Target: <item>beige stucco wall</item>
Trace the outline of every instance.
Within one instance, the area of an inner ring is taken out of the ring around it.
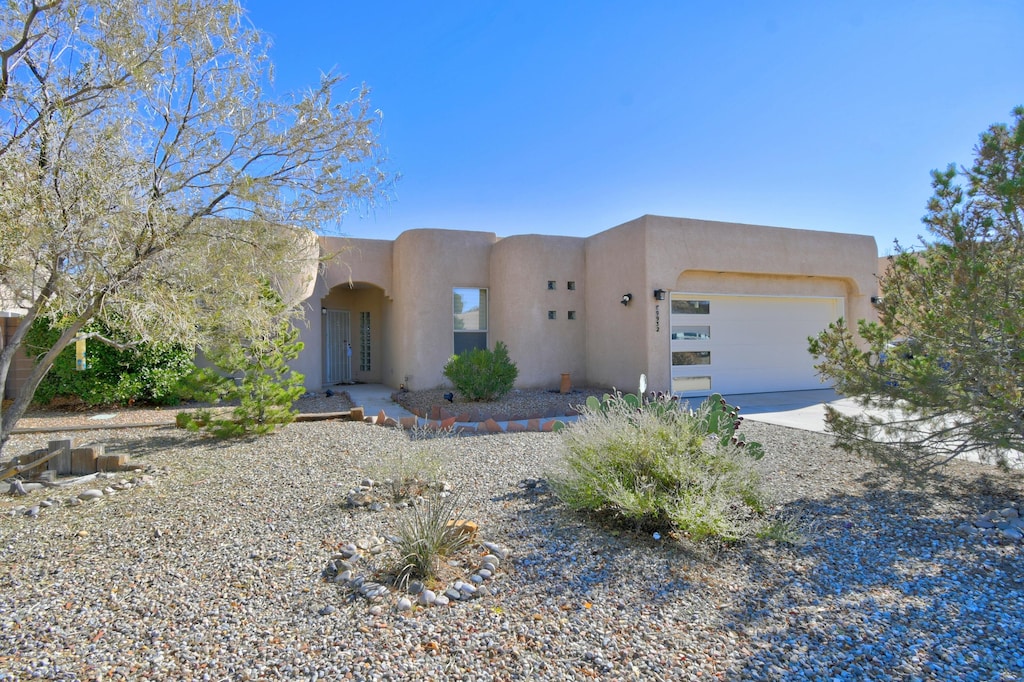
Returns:
[[[321,275],[325,286],[328,290],[351,281],[371,284],[383,290],[386,296],[391,296],[394,250],[395,242],[384,240],[358,239],[331,237],[321,237],[320,243],[324,261]]]
[[[292,370],[301,373],[304,377],[304,385],[307,391],[319,391],[322,383],[322,373],[321,358],[322,348],[321,337],[322,331],[319,298],[322,283],[318,277],[310,298],[302,304],[303,314],[302,318],[294,321],[299,331],[299,339],[303,344],[303,349],[298,358],[288,363]]]
[[[877,293],[880,293],[881,287],[881,279],[887,275],[892,264],[892,256],[883,256],[878,258],[876,273],[877,277],[876,288]]]
[[[655,301],[654,289],[711,293],[843,297],[846,319],[873,318],[876,313],[869,300],[877,291],[878,258],[873,237],[655,216],[645,216],[587,238],[523,235],[499,239],[493,233],[428,229],[406,231],[394,241],[321,239],[321,248],[345,251],[323,267],[308,304],[307,350],[300,359],[309,387],[315,389],[322,376],[320,306],[351,310],[354,337],[358,332],[358,311],[371,311],[374,371],[355,379],[418,389],[447,385],[441,370],[453,351],[452,290],[458,286],[489,289],[488,346],[504,340],[520,370],[519,387],[556,387],[560,373],[571,372],[574,384],[635,390],[640,373],[646,373],[651,390],[670,390],[670,300]],[[634,295],[628,306],[619,303],[625,293]],[[548,320],[548,310],[555,310],[556,319]],[[567,288],[568,281],[577,283],[574,292]]]
[[[586,385],[585,282],[585,240],[581,238],[537,235],[520,235],[499,240],[492,248],[490,260],[491,316],[490,345],[502,340],[509,347],[510,355],[519,368],[518,387],[558,388],[561,373],[569,372],[575,385]],[[548,311],[555,311],[555,320],[548,319]],[[575,282],[575,291],[567,288],[570,281]],[[555,283],[553,291],[548,289],[548,280]],[[575,312],[575,319],[569,320],[569,311]]]
[[[319,268],[320,251],[317,234],[308,230],[292,228],[287,228],[286,235],[294,246],[289,258],[287,275],[273,282],[273,286],[287,303],[292,304],[306,300],[313,293]]]
[[[634,391],[640,374],[647,371],[648,357],[646,334],[651,315],[647,285],[646,243],[647,232],[642,218],[587,238],[585,247],[586,271],[585,281],[587,378],[592,385],[618,388],[624,391]],[[619,302],[626,292],[634,295],[630,304],[625,306]]]
[[[655,288],[676,291],[687,288],[708,293],[729,293],[844,296],[847,320],[874,317],[870,296],[875,295],[877,252],[874,237],[866,236],[655,216],[645,216],[587,239],[588,294],[588,376],[597,384],[633,387],[641,372],[646,373],[651,390],[670,390],[668,300],[658,303],[652,295]],[[611,304],[627,291],[635,295],[631,305],[610,311]]]
[[[384,383],[396,387],[403,383],[413,391],[445,385],[442,369],[454,350],[452,307],[452,294],[455,287],[490,288],[490,251],[497,239],[494,233],[428,229],[403,232],[394,242],[393,279],[394,289],[391,328],[386,332],[391,338],[391,361],[385,369]],[[494,338],[489,333],[489,343],[493,348]]]

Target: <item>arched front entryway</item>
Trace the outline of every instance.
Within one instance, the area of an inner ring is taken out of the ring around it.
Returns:
[[[381,383],[384,373],[387,321],[390,310],[390,303],[381,288],[367,283],[354,282],[335,286],[321,300],[321,314],[322,382],[324,386],[351,383]]]

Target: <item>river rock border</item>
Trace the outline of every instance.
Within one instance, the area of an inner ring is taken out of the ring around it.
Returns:
[[[31,505],[17,505],[9,509],[5,515],[12,517],[24,516],[34,518],[47,509],[61,506],[75,507],[92,502],[143,486],[153,485],[156,480],[153,474],[148,473],[120,479],[116,473],[102,472],[85,477],[90,480],[82,482],[97,482],[101,484],[84,489],[77,493],[65,498],[51,496]],[[22,483],[22,488],[28,492],[44,489],[44,484],[30,481]],[[57,491],[61,490],[62,485],[51,484],[50,487]],[[65,485],[72,485],[77,481],[71,480]]]
[[[469,548],[486,553],[468,567],[466,577],[457,579],[437,590],[430,589],[420,581],[410,582],[406,593],[372,578],[378,573],[373,560],[385,551],[386,544],[397,539],[385,537],[368,537],[345,545],[332,555],[321,572],[322,580],[340,585],[354,598],[360,598],[371,604],[370,611],[374,616],[383,613],[385,604],[390,600],[390,609],[398,613],[411,612],[416,605],[423,608],[449,606],[458,602],[474,600],[500,593],[501,587],[494,582],[502,565],[511,554],[508,548],[490,541],[477,542]],[[328,604],[318,612],[324,616],[335,613],[337,608]]]

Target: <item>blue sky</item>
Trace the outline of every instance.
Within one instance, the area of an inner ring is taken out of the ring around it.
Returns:
[[[873,235],[882,254],[890,253],[893,238],[910,245],[925,231],[920,220],[931,192],[929,170],[969,162],[979,134],[991,123],[1009,121],[1011,108],[1024,102],[1024,1],[703,2],[634,0],[630,2],[489,1],[427,2],[316,0],[293,4],[276,0],[243,0],[253,23],[272,37],[277,90],[297,90],[314,84],[323,70],[346,74],[352,87],[366,82],[383,117],[380,131],[391,171],[402,175],[387,202],[346,215],[341,230],[354,237],[391,239],[404,230],[424,227],[492,231],[501,236],[531,233],[588,236],[646,213]]]

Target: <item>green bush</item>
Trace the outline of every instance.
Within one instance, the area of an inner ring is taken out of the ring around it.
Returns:
[[[175,418],[178,424],[193,431],[203,429],[217,437],[224,438],[266,434],[294,421],[297,412],[292,405],[304,394],[304,375],[291,370],[288,362],[298,357],[303,347],[298,330],[287,316],[287,310],[279,295],[267,284],[261,293],[262,300],[277,317],[266,324],[253,323],[244,334],[250,338],[224,338],[218,347],[206,349],[206,358],[214,366],[200,371],[191,380],[200,399],[214,403],[226,403],[234,406],[228,414],[223,410],[199,410],[192,414],[182,413]]]
[[[736,413],[717,395],[711,397],[694,412],[667,398],[646,399],[618,394],[583,405],[580,420],[560,431],[566,451],[562,469],[549,476],[552,488],[562,501],[575,510],[595,512],[617,525],[644,531],[675,531],[697,541],[711,536],[730,541],[755,533],[767,509],[752,464],[762,453],[759,443],[745,443],[732,418]]]
[[[499,340],[492,351],[485,349],[472,349],[451,357],[445,366],[443,372],[462,396],[471,401],[485,401],[497,399],[508,393],[513,387],[518,374],[518,366],[509,358],[507,346]]]
[[[185,379],[195,370],[193,350],[174,344],[143,344],[131,349],[122,351],[96,340],[89,340],[87,344],[87,370],[77,370],[74,344],[61,352],[35,392],[34,403],[45,404],[58,397],[74,397],[89,405],[97,405],[134,402],[161,405],[176,405],[187,393],[184,384]],[[62,332],[61,325],[41,316],[34,321],[27,334],[25,348],[30,356],[41,355],[53,347]],[[84,332],[94,332],[122,343],[129,341],[119,337],[118,333],[105,325],[94,322],[85,327]]]
[[[304,393],[304,375],[291,371],[287,362],[298,357],[303,345],[298,339],[298,330],[286,320],[280,323],[275,333],[263,338],[250,340],[245,343],[232,343],[207,356],[217,369],[205,368],[193,376],[193,381],[206,389],[199,391],[199,396],[208,402],[234,404],[229,413],[207,409],[177,415],[176,422],[190,430],[204,429],[216,437],[226,438],[266,434],[294,421],[297,412],[293,407],[294,402]]]

